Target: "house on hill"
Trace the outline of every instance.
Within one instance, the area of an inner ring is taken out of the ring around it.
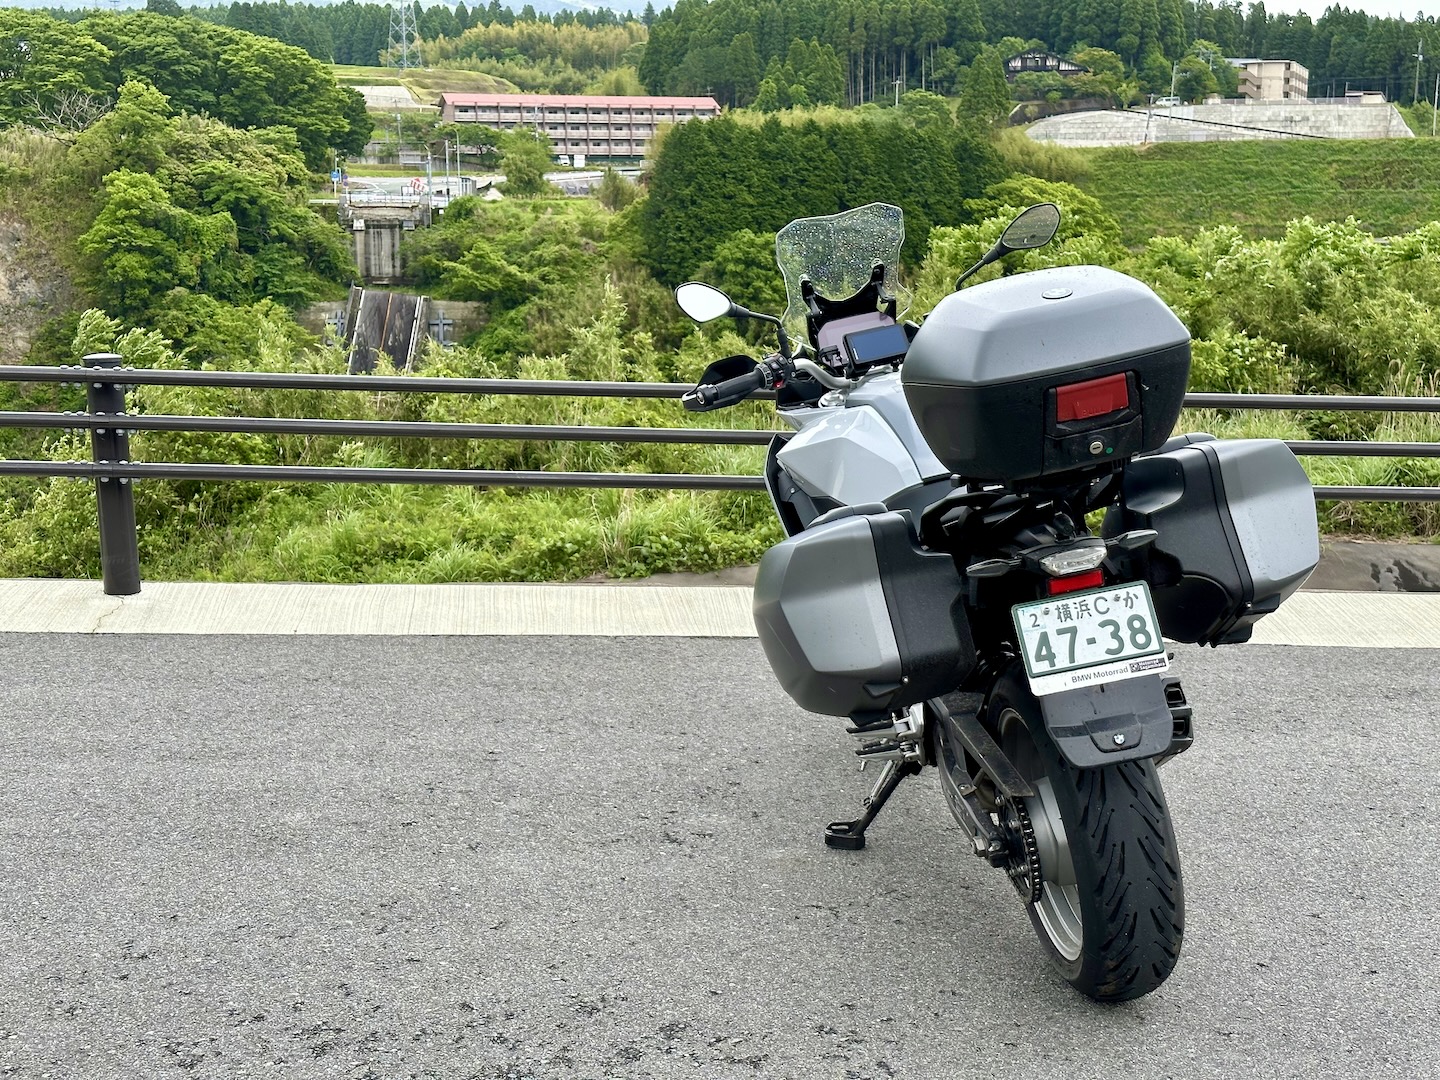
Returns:
[[[1027,72],[1050,72],[1063,76],[1071,76],[1089,73],[1088,68],[1049,51],[1037,49],[1031,49],[1007,58],[1003,62],[1007,80],[1013,80],[1017,75]]]

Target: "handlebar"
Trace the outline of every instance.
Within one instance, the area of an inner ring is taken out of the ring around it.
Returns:
[[[850,389],[858,385],[859,381],[836,376],[815,362],[804,358],[786,359],[772,355],[749,372],[714,384],[702,383],[682,395],[681,401],[686,411],[707,411],[737,404],[757,390],[772,386],[780,387],[796,374],[802,372],[828,389],[835,390]]]
[[[768,385],[764,366],[758,367],[739,376],[713,384],[700,384],[680,397],[686,411],[704,411],[738,403],[755,391]]]
[[[828,389],[837,390],[843,390],[850,389],[858,385],[860,380],[853,380],[835,375],[813,361],[802,358],[798,358],[792,362],[795,370],[802,371]]]

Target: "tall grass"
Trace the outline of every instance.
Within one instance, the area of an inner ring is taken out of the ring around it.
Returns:
[[[1006,165],[1012,171],[1051,181],[1070,183],[1081,187],[1090,174],[1094,157],[1085,151],[1053,143],[1035,141],[1019,128],[1005,128],[996,133],[994,143]]]
[[[1122,222],[1124,242],[1133,248],[1158,235],[1192,235],[1203,228],[1231,224],[1254,236],[1280,236],[1290,220],[1308,215],[1323,222],[1354,218],[1368,231],[1382,237],[1408,231],[1440,216],[1440,145],[1428,139],[1384,140],[1288,140],[1187,144],[1174,143],[1078,151],[1089,159],[1089,170],[1077,184],[1100,200]]]

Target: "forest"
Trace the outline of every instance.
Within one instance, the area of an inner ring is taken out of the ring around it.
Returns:
[[[1115,54],[1139,93],[1168,94],[1179,62],[1199,56],[1182,74],[1203,83],[1219,57],[1285,58],[1308,68],[1312,96],[1336,96],[1355,89],[1380,90],[1393,102],[1430,99],[1440,70],[1440,37],[1434,16],[1378,17],[1335,4],[1317,19],[1232,0],[892,0],[685,0],[658,12],[651,3],[625,16],[604,7],[552,16],[498,3],[468,5],[455,4],[413,5],[419,63],[482,70],[534,92],[578,93],[617,70],[636,69],[649,94],[714,94],[727,105],[753,104],[767,78],[779,90],[804,82],[784,74],[794,42],[827,52],[839,67],[837,95],[807,98],[809,104],[879,102],[899,86],[958,94],[966,68],[984,44],[1015,51],[1035,44],[1068,56],[1093,48]],[[181,15],[279,40],[325,63],[371,67],[389,60],[392,6],[351,0],[333,4],[248,2],[182,8],[173,0],[147,0],[148,11]],[[49,15],[71,21],[93,16],[74,9],[53,9]]]

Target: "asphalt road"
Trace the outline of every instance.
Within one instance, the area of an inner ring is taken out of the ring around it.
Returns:
[[[1180,967],[1160,992],[1121,1007],[1091,1005],[1050,974],[1010,885],[963,850],[931,773],[902,787],[858,854],[825,850],[820,825],[853,811],[870,778],[856,774],[840,723],[801,714],[775,686],[754,639],[189,637],[0,634],[0,948],[0,1075],[26,1077],[977,1077],[1425,1077],[1440,1063],[1440,961],[1436,917],[1440,751],[1434,708],[1440,652],[1245,647],[1180,654],[1197,717],[1197,746],[1163,771],[1184,861],[1189,927]]]

